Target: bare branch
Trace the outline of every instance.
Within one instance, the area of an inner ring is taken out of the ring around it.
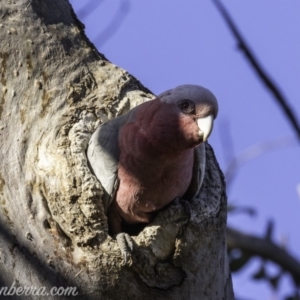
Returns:
[[[98,34],[94,41],[98,48],[104,44],[110,38],[116,33],[125,19],[126,15],[129,13],[130,9],[130,1],[128,0],[121,0],[120,3],[119,7],[115,15],[111,21],[102,32]]]
[[[270,91],[273,95],[278,104],[279,104],[285,115],[290,122],[300,141],[300,125],[295,114],[287,101],[281,92],[279,88],[271,79],[266,72],[258,62],[253,53],[233,21],[232,17],[231,17],[223,4],[218,0],[212,0],[220,12],[225,21],[238,42],[239,49],[244,53],[249,62],[252,66],[261,80]]]
[[[227,241],[228,249],[233,249],[237,248],[248,253],[252,255],[256,255],[271,261],[277,264],[284,270],[290,273],[294,279],[299,285],[300,273],[300,262],[285,250],[274,243],[270,239],[257,237],[256,236],[240,232],[234,229],[227,227]]]
[[[95,0],[90,0],[89,2],[85,4],[85,6],[78,11],[77,14],[80,19],[82,19],[86,18],[100,6],[104,1],[105,0],[101,0],[93,1]]]

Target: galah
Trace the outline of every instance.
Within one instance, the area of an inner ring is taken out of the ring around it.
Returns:
[[[208,139],[213,127],[213,122],[218,112],[218,106],[216,98],[209,90],[197,85],[182,85],[170,90],[165,91],[154,99],[143,103],[134,108],[124,115],[118,117],[99,126],[92,136],[88,146],[87,155],[91,168],[103,187],[105,193],[104,198],[104,206],[107,213],[110,234],[115,235],[125,258],[127,249],[132,247],[132,242],[128,234],[122,232],[125,224],[150,223],[156,214],[174,200],[179,198],[191,199],[198,194],[204,177],[205,161],[205,147],[204,142]]]

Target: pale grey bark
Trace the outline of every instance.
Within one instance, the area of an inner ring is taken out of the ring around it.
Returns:
[[[80,292],[79,299],[233,299],[231,279],[226,258],[225,228],[226,224],[226,198],[223,178],[211,148],[207,145],[207,163],[204,184],[199,195],[191,204],[192,214],[189,220],[181,203],[174,204],[164,211],[134,239],[136,243],[130,264],[125,266],[116,242],[107,234],[108,228],[101,201],[102,190],[100,184],[90,171],[85,154],[88,141],[98,124],[122,113],[153,96],[147,89],[125,71],[108,62],[85,37],[82,24],[77,20],[68,2],[64,0],[12,0],[0,2],[0,67],[1,71],[0,112],[0,285],[9,287],[15,280],[16,285],[44,287],[76,286]],[[47,299],[65,299],[48,295]],[[32,296],[25,299],[41,299]]]

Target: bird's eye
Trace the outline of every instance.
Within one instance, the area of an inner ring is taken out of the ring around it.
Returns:
[[[195,111],[195,106],[193,102],[194,101],[192,101],[188,99],[183,99],[185,100],[181,100],[178,105],[181,111],[186,114],[193,114]]]

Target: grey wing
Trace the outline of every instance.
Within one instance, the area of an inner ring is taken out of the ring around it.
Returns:
[[[193,169],[193,173],[191,183],[187,191],[184,196],[184,198],[188,199],[192,199],[196,197],[199,193],[201,187],[203,183],[205,172],[206,162],[206,158],[205,143],[201,143],[200,145],[195,148],[195,157]]]
[[[118,139],[119,127],[113,122],[109,122],[99,126],[92,136],[88,146],[87,155],[90,165],[95,175],[100,182],[104,190],[104,206],[106,212],[108,207],[113,200],[117,188],[118,182],[117,176],[118,168],[119,154]]]
[[[196,147],[196,154],[198,158],[199,162],[199,182],[197,194],[198,194],[203,183],[205,173],[206,163],[206,154],[205,143],[201,143],[200,145]]]

